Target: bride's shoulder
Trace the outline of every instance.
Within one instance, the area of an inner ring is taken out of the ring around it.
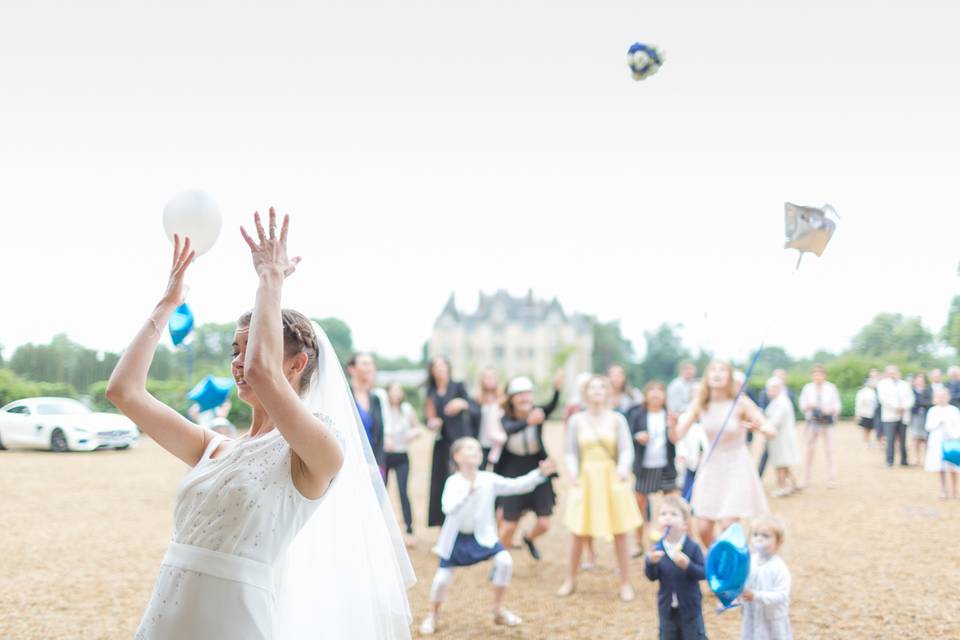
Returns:
[[[327,414],[320,412],[314,412],[313,415],[327,428],[333,433],[335,437],[342,447],[345,446],[345,441],[343,435],[334,419]]]

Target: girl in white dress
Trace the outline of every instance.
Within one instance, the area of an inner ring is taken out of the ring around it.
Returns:
[[[254,310],[241,318],[235,335],[232,367],[239,399],[252,406],[252,423],[246,435],[232,440],[195,425],[145,391],[146,378],[163,326],[183,298],[184,275],[194,258],[189,239],[175,237],[174,258],[166,293],[120,360],[108,384],[107,397],[155,441],[191,467],[178,489],[173,537],[136,637],[146,639],[198,638],[227,640],[306,637],[322,625],[329,625],[325,638],[408,638],[410,617],[404,587],[414,579],[388,502],[371,478],[380,478],[368,444],[362,448],[356,410],[328,339],[301,314],[280,308],[283,280],[294,272],[300,259],[286,257],[287,217],[277,237],[276,214],[271,207],[268,236],[255,214],[258,243],[240,229],[251,251],[259,283]],[[347,540],[377,564],[339,562],[337,551]]]
[[[776,469],[778,489],[773,493],[774,497],[786,497],[797,490],[797,482],[791,468],[800,462],[796,435],[794,409],[784,388],[783,380],[775,376],[769,379],[766,384],[767,396],[770,400],[764,412],[770,425],[776,430],[776,435],[768,439],[767,446],[769,464]]]
[[[950,404],[951,395],[949,390],[945,387],[940,387],[934,393],[934,406],[927,412],[925,422],[925,430],[929,433],[924,464],[925,471],[939,473],[942,500],[948,498],[946,476],[949,471],[951,479],[951,495],[954,499],[958,498],[958,471],[957,467],[943,459],[942,443],[944,439],[953,439],[960,438],[960,409]]]
[[[793,640],[789,617],[789,606],[791,586],[791,573],[777,553],[784,541],[784,526],[778,518],[770,515],[763,515],[754,519],[751,524],[751,564],[750,573],[741,596],[743,611],[741,640]]]

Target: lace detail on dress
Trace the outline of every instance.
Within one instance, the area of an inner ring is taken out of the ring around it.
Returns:
[[[334,420],[328,415],[321,412],[315,412],[313,415],[319,419],[334,435],[343,450],[346,448],[346,442],[341,431],[337,428]]]

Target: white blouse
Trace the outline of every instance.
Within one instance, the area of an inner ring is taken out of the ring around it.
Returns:
[[[643,468],[652,469],[661,468],[667,466],[667,434],[666,411],[647,413],[647,430],[649,438],[644,450],[642,463]]]

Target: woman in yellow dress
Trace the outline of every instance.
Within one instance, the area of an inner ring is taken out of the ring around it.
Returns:
[[[629,582],[629,554],[626,535],[636,530],[643,522],[633,494],[631,471],[634,458],[634,449],[627,424],[623,416],[609,408],[610,382],[604,377],[596,375],[588,379],[582,394],[586,405],[585,410],[571,416],[567,429],[565,459],[572,485],[567,501],[565,523],[573,534],[568,576],[558,591],[560,597],[574,593],[581,555],[585,542],[594,537],[614,540],[620,579],[619,596],[624,601],[632,601],[636,595]]]

